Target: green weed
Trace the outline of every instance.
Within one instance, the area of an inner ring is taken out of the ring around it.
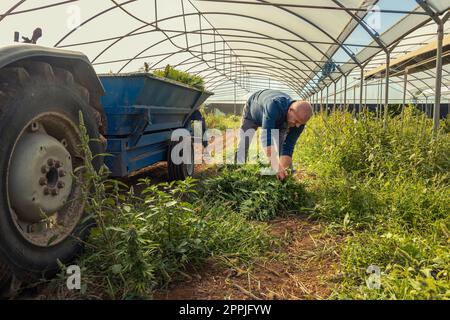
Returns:
[[[332,231],[347,234],[347,240],[342,249],[342,264],[344,279],[335,294],[335,298],[400,299],[439,299],[450,298],[449,227],[450,186],[449,182],[450,158],[450,136],[443,121],[440,130],[435,136],[432,131],[432,121],[409,106],[403,114],[389,118],[387,126],[370,114],[363,114],[356,118],[347,113],[336,113],[330,116],[320,115],[312,120],[300,141],[296,154],[307,167],[318,175],[313,187],[316,203],[315,215],[323,219]],[[366,269],[371,265],[377,265],[382,271],[382,286],[380,290],[370,290],[365,283]]]

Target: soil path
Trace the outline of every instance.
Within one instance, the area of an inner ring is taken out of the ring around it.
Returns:
[[[285,300],[314,299],[327,299],[332,292],[339,263],[339,254],[337,250],[339,240],[322,235],[322,228],[318,223],[310,221],[305,217],[292,217],[280,218],[270,223],[270,232],[281,242],[278,247],[247,269],[236,267],[227,267],[222,263],[210,262],[200,270],[192,270],[185,275],[185,279],[172,285],[168,290],[157,292],[153,298],[163,300],[249,300],[266,300],[281,299]]]

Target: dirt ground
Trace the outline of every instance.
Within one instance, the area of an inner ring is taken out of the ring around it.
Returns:
[[[284,218],[280,218],[270,223],[269,230],[280,243],[268,255],[249,268],[234,266],[232,261],[217,262],[210,261],[200,270],[188,270],[184,275],[184,279],[174,283],[171,287],[166,290],[156,292],[154,298],[160,300],[211,300],[234,299],[240,300],[249,299],[255,300],[280,299],[326,299],[332,293],[334,278],[338,271],[339,254],[337,251],[339,239],[327,237],[322,234],[322,226],[304,216],[292,216]],[[123,181],[129,185],[136,185],[139,179],[145,177],[150,178],[154,183],[167,181],[167,168],[165,162],[142,170]],[[196,178],[203,178],[214,174],[216,168],[206,165],[196,165]],[[296,177],[301,180],[306,178],[306,172],[297,172]]]
[[[285,218],[280,218],[270,223],[270,232],[280,241],[280,245],[250,268],[245,270],[238,267],[227,267],[222,263],[209,262],[200,270],[192,270],[185,275],[185,280],[175,283],[167,290],[157,292],[153,298],[163,300],[273,300],[281,299],[285,300],[326,299],[332,293],[334,278],[338,270],[339,254],[336,250],[338,240],[323,236],[321,226],[315,222],[310,221],[305,217],[292,216]]]

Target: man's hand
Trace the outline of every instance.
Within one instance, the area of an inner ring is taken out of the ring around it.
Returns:
[[[277,178],[280,180],[284,180],[286,179],[288,175],[287,171],[292,165],[292,157],[288,156],[282,156],[278,159],[273,153],[272,147],[270,146],[266,148],[265,149],[266,154],[269,159],[270,159],[272,167],[277,173]]]
[[[287,177],[288,176],[287,171],[292,165],[292,157],[286,156],[281,156],[280,159],[279,170],[278,168],[277,178],[280,180],[285,180]]]
[[[286,170],[285,169],[280,167],[277,174],[277,179],[282,181],[286,179],[288,175],[287,174]]]

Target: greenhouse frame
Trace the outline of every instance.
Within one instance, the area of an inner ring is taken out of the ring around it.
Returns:
[[[414,103],[434,117],[434,128],[438,127],[440,118],[447,115],[450,90],[450,80],[448,67],[450,44],[448,19],[450,4],[449,0],[404,0],[400,1],[354,0],[278,0],[274,1],[256,0],[171,0],[137,1],[101,0],[95,1],[79,0],[59,1],[5,0],[0,6],[0,35],[4,42],[13,41],[13,35],[27,35],[39,26],[44,32],[39,44],[83,52],[88,56],[99,73],[126,73],[140,70],[146,61],[150,70],[162,69],[168,64],[203,77],[208,90],[216,93],[211,102],[224,101],[243,102],[250,93],[263,88],[280,89],[299,99],[308,99],[313,102],[316,109],[331,109],[344,106],[356,111],[370,105],[386,115],[389,105]],[[46,20],[49,15],[58,19]]]

